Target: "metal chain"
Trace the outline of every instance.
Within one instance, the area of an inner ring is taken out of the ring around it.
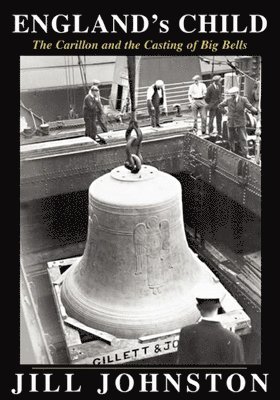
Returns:
[[[141,168],[143,160],[141,153],[141,147],[143,135],[141,130],[138,125],[136,118],[135,95],[135,79],[136,73],[135,56],[127,56],[128,75],[130,95],[131,105],[131,119],[128,127],[126,131],[125,136],[127,142],[126,147],[126,152],[127,158],[124,164],[125,167],[131,171],[131,173],[138,173]],[[135,130],[137,137],[131,137],[132,131]]]

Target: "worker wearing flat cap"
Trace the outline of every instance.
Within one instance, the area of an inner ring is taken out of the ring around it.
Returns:
[[[101,82],[99,81],[101,80],[95,79],[94,79],[92,84],[95,86],[99,86]]]
[[[208,132],[211,136],[214,128],[213,124],[215,118],[216,120],[217,135],[221,136],[222,128],[221,130],[222,115],[221,110],[217,107],[222,100],[222,92],[221,77],[222,76],[218,75],[213,76],[211,84],[208,86],[206,94],[205,100],[208,105],[209,115]]]
[[[195,82],[189,86],[188,97],[191,106],[193,117],[194,122],[193,127],[196,132],[198,128],[197,121],[198,113],[200,114],[201,120],[201,133],[204,134],[206,133],[207,111],[207,103],[205,102],[205,98],[207,90],[206,85],[199,80],[201,79],[199,75],[196,75],[191,79]]]
[[[197,307],[201,314],[201,318],[199,322],[182,328],[180,334],[177,356],[177,364],[184,365],[221,365],[244,364],[244,352],[242,340],[237,334],[223,327],[218,318],[218,311],[221,306],[221,300],[226,293],[219,288],[216,288],[217,284],[207,285],[200,285],[195,292]]]
[[[99,90],[97,86],[93,85],[90,89],[88,94],[85,96],[83,104],[83,111],[85,123],[85,135],[90,137],[95,140],[97,135],[97,127],[96,123],[97,119],[97,114],[101,112],[100,111],[101,105],[99,99]]]
[[[167,103],[165,90],[164,86],[164,82],[161,80],[157,80],[154,84],[149,87],[147,91],[147,106],[148,110],[151,120],[151,126],[154,127],[161,127],[160,122],[159,124],[160,106],[164,107],[163,108],[163,112],[167,113]]]
[[[227,123],[228,131],[228,138],[231,151],[232,151],[246,158],[249,158],[248,153],[247,139],[245,110],[247,109],[254,114],[258,113],[257,109],[251,105],[246,97],[240,96],[238,87],[232,87],[227,91],[228,97],[222,102],[218,106],[221,111],[225,113],[225,106],[228,110],[228,119]]]
[[[103,132],[108,132],[108,131],[105,120],[105,116],[103,107],[101,99],[100,92],[99,88],[100,82],[98,79],[94,79],[93,82],[93,86],[96,86],[98,89],[98,97],[97,95],[100,105],[100,106],[97,113],[97,120]]]

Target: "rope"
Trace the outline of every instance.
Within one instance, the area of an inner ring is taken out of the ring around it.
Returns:
[[[71,58],[71,68],[72,76],[72,80],[71,87],[72,85],[71,94],[71,104],[74,109],[76,108],[76,104],[75,89],[75,77],[74,64],[73,55]]]
[[[68,67],[67,56],[64,56],[65,69],[66,81],[67,93],[67,97],[68,107],[70,103],[69,83],[69,74]]]
[[[227,64],[234,70],[239,74],[240,74],[246,77],[254,82],[257,82],[257,79],[255,79],[250,76],[246,73],[244,72],[236,66],[235,65],[234,66],[232,62],[227,59]]]
[[[81,58],[82,57],[78,56],[78,63],[80,71],[81,78],[85,94],[86,95],[88,91],[87,84],[87,83],[84,76],[83,71]]]

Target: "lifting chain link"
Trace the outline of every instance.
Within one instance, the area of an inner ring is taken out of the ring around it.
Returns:
[[[125,167],[131,171],[131,173],[138,173],[141,168],[143,160],[141,153],[141,145],[143,136],[141,130],[138,125],[136,118],[135,97],[135,77],[136,73],[135,62],[135,56],[127,56],[128,74],[130,92],[131,106],[131,119],[128,127],[126,131],[125,136],[127,142],[126,147],[126,154],[127,158],[124,164]],[[131,136],[133,130],[135,130],[137,137]]]
[[[127,169],[131,170],[132,173],[137,173],[140,171],[143,159],[140,150],[141,152],[142,133],[138,125],[137,121],[136,121],[132,119],[129,123],[129,126],[126,132],[126,142],[127,140],[126,149],[126,154],[127,158],[124,165]],[[131,137],[131,134],[134,128],[135,132],[136,130],[137,137]],[[133,149],[135,149],[134,151],[133,153]]]

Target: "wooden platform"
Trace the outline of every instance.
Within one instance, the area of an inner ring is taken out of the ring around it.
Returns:
[[[169,332],[137,338],[139,339],[128,339],[118,338],[108,333],[91,328],[68,316],[64,307],[61,301],[60,291],[66,269],[70,267],[79,257],[76,257],[67,259],[48,262],[48,272],[58,316],[63,333],[66,345],[68,357],[71,364],[81,364],[100,365],[123,364],[156,357],[177,351],[180,329]],[[220,321],[224,327],[241,335],[245,335],[251,332],[251,322],[249,317],[238,304],[233,297],[227,299],[225,310],[230,310],[219,315]]]
[[[20,139],[20,143],[22,146],[31,144],[48,142],[81,137],[85,136],[85,125],[83,117],[78,119],[49,122],[50,130],[48,135],[40,135],[34,134],[30,137],[25,137],[21,132]],[[122,123],[108,120],[107,125],[108,131],[115,131],[126,130],[130,121],[127,117]],[[147,116],[146,118],[142,118],[138,120],[140,128],[150,126],[150,118]],[[170,122],[174,119],[171,115],[170,117],[161,117],[161,123]],[[102,134],[103,132],[97,123],[97,133]]]

